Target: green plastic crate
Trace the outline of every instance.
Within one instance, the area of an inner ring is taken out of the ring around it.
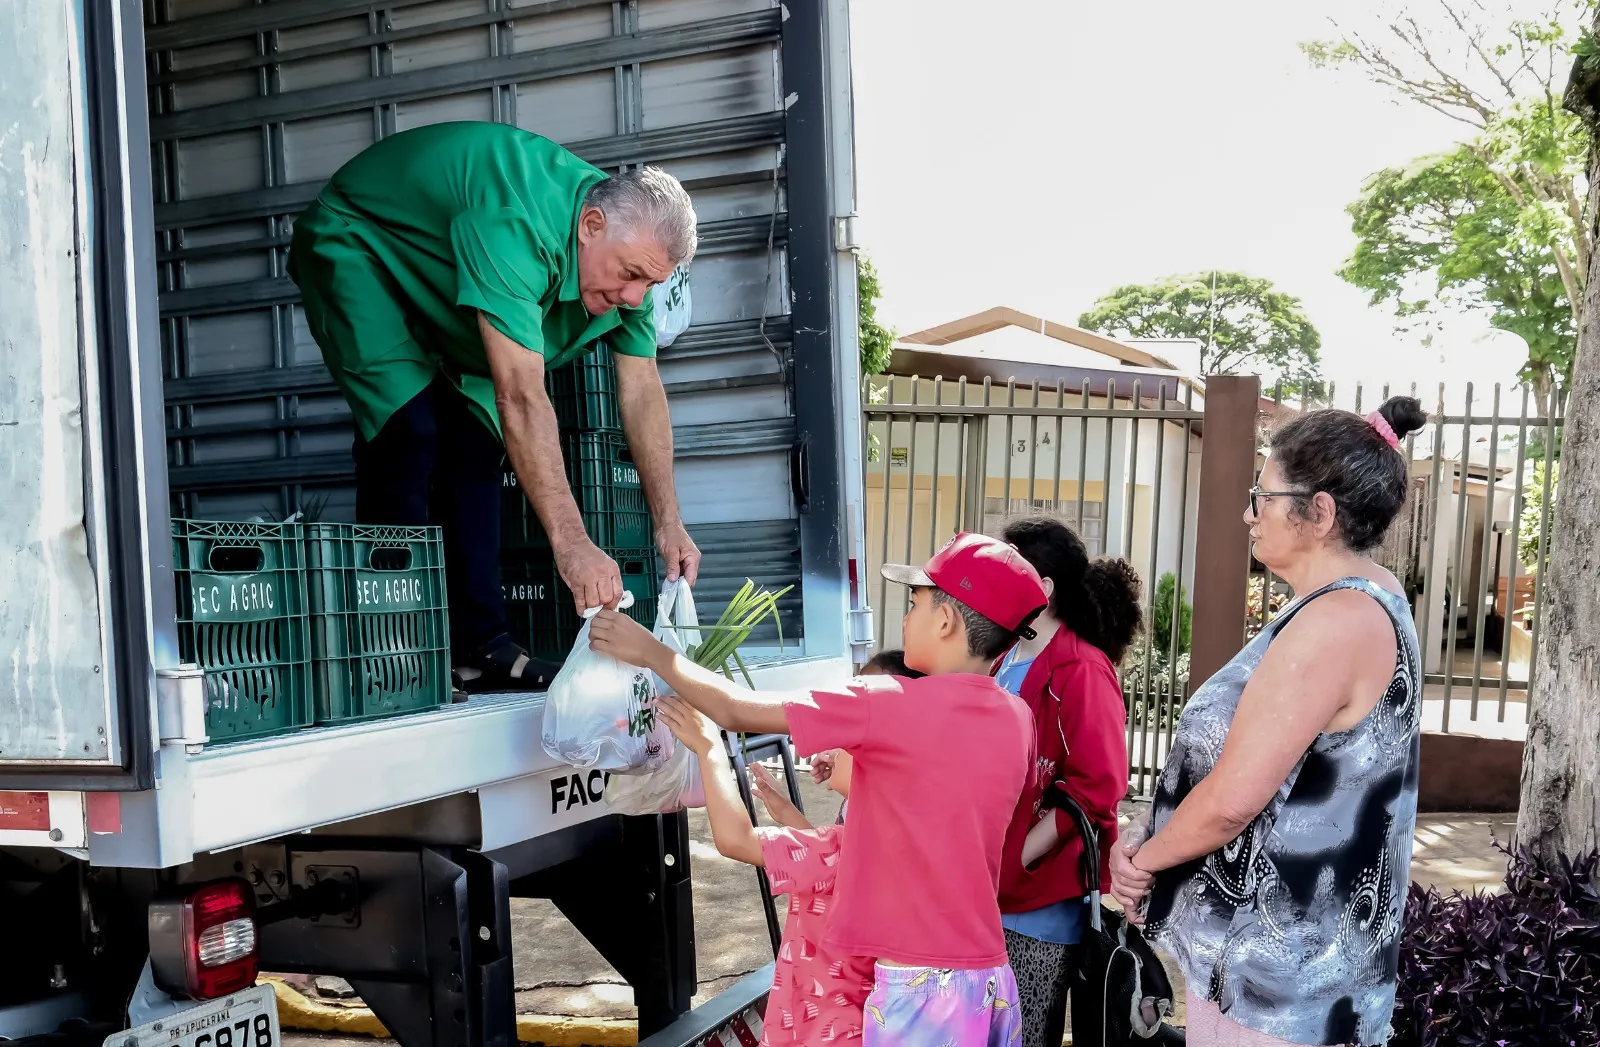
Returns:
[[[620,433],[622,429],[615,364],[608,345],[602,340],[590,351],[583,353],[572,361],[549,372],[547,388],[557,419],[558,427],[564,431],[602,431]]]
[[[548,550],[512,551],[502,555],[502,590],[506,600],[508,629],[514,641],[526,648],[534,656],[557,662],[566,659],[582,623],[569,588],[563,583]],[[647,547],[628,550],[605,549],[618,564],[624,589],[632,593],[635,601],[626,614],[648,627],[654,627],[660,581],[654,549]]]
[[[562,444],[567,475],[589,539],[603,548],[633,549],[653,545],[654,533],[641,480],[625,437],[617,432],[566,433]],[[548,549],[549,541],[513,470],[508,465],[502,473],[501,548],[515,550]]]
[[[327,724],[358,722],[438,707],[451,701],[447,599],[442,534],[439,527],[406,527],[316,523],[305,525],[307,587],[309,598],[316,723]]]
[[[214,743],[281,734],[311,725],[313,718],[309,628],[301,525],[172,520],[180,659],[203,669],[207,733]]]

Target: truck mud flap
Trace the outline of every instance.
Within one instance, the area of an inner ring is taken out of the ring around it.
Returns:
[[[761,1022],[773,976],[773,965],[769,964],[744,978],[713,998],[654,1034],[639,1041],[638,1047],[757,1047],[761,1036]]]

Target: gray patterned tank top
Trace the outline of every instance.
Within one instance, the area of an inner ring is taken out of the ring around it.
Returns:
[[[1380,1044],[1388,1041],[1417,807],[1420,739],[1421,664],[1412,616],[1404,599],[1363,578],[1347,577],[1316,591],[1293,604],[1195,692],[1185,707],[1153,802],[1152,829],[1158,832],[1190,790],[1214,768],[1245,686],[1274,637],[1309,601],[1338,588],[1366,592],[1386,610],[1395,628],[1398,654],[1392,682],[1371,713],[1349,730],[1319,735],[1270,802],[1244,833],[1222,849],[1158,875],[1147,908],[1147,933],[1177,959],[1193,993],[1213,999],[1230,1020],[1283,1040],[1304,1044]]]

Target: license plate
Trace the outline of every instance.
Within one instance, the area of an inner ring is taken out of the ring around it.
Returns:
[[[281,1039],[276,1000],[272,986],[263,984],[188,1009],[151,1023],[108,1037],[103,1047],[280,1047]]]

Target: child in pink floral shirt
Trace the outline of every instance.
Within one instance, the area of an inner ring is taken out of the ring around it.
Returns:
[[[756,791],[780,827],[753,827],[741,801],[719,730],[691,707],[672,697],[658,698],[658,711],[680,742],[690,748],[699,759],[713,841],[722,855],[766,869],[773,896],[788,895],[788,911],[760,1039],[762,1047],[860,1043],[865,1002],[874,985],[873,959],[835,954],[821,943],[832,900],[843,831],[842,824],[814,828],[758,765],[751,768]],[[848,754],[840,753],[827,787],[846,796],[851,772]]]

